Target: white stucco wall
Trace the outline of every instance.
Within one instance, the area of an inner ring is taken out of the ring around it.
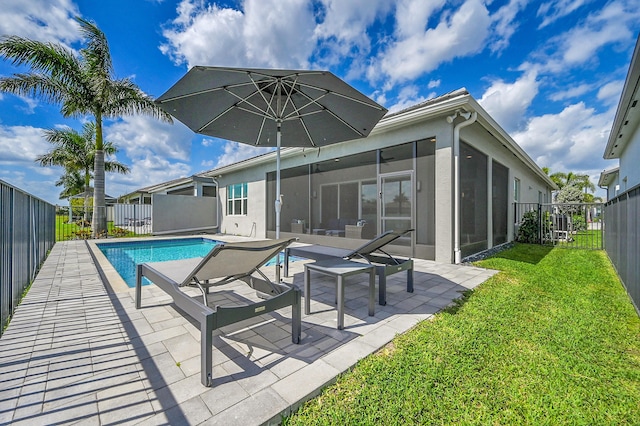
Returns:
[[[617,193],[621,193],[639,184],[640,184],[640,167],[638,167],[638,161],[640,158],[640,127],[637,127],[634,132],[629,142],[622,153],[620,155],[619,181],[620,189]]]
[[[284,169],[321,162],[362,152],[429,138],[436,137],[435,164],[435,192],[433,196],[435,205],[435,246],[416,246],[415,257],[435,259],[440,262],[449,263],[453,261],[453,191],[453,169],[452,148],[454,123],[448,123],[445,118],[453,111],[446,111],[441,115],[416,123],[395,127],[383,132],[375,132],[366,139],[337,144],[318,149],[308,149],[294,156],[283,155],[281,166]],[[270,236],[267,232],[267,216],[272,215],[273,205],[266,202],[266,174],[275,170],[275,157],[272,161],[238,170],[217,177],[220,184],[220,200],[222,207],[220,232],[263,238]],[[483,126],[477,122],[461,130],[460,139],[488,156],[488,175],[490,184],[492,162],[496,161],[509,169],[509,207],[513,202],[513,179],[518,178],[521,183],[521,202],[538,203],[539,191],[543,194],[543,201],[549,202],[551,194],[546,181],[540,177]],[[227,216],[226,189],[229,184],[248,182],[248,211],[246,216]],[[301,200],[295,193],[285,195],[283,211],[282,231],[287,232],[290,221],[295,214],[287,209],[302,201],[308,206],[308,200]],[[508,239],[513,241],[513,208],[508,208]],[[492,241],[492,228],[488,226],[488,241]],[[307,188],[301,187],[299,193],[306,194]],[[491,192],[487,203],[490,209]],[[491,223],[491,209],[487,215]],[[415,215],[421,215],[419,207]]]

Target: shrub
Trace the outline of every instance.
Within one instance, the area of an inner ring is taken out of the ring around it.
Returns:
[[[533,244],[539,243],[539,235],[540,229],[539,224],[538,215],[536,211],[529,211],[523,215],[516,240],[519,242]]]

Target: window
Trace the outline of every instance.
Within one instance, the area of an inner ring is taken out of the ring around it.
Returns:
[[[227,215],[247,215],[247,183],[239,183],[241,184],[229,185],[227,188],[228,195],[227,200]]]
[[[515,178],[514,181],[514,202],[516,202],[516,203],[520,201],[520,180],[517,178]]]

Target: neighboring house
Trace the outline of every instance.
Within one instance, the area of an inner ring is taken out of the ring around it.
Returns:
[[[294,236],[305,242],[354,248],[377,234],[389,230],[414,229],[410,237],[390,249],[394,253],[449,263],[460,262],[462,258],[514,240],[514,202],[550,202],[555,184],[489,115],[464,88],[383,117],[367,138],[344,142],[319,149],[285,148],[281,151],[281,190],[283,201],[281,216],[281,237]],[[271,152],[248,160],[201,173],[200,177],[214,178],[219,184],[220,228],[221,233],[275,238],[275,153]]]
[[[194,196],[217,197],[217,182],[212,177],[204,177],[200,174],[196,174],[188,177],[184,177],[161,183],[145,187],[124,195],[120,197],[120,201],[131,204],[151,204],[152,200],[151,194],[184,195]]]
[[[605,206],[605,248],[639,313],[640,313],[640,254],[640,168],[638,164],[640,156],[640,37],[639,35],[634,51],[613,124],[603,156],[606,159],[619,159],[619,167],[602,173],[600,179],[602,186],[608,186],[608,200]]]
[[[620,192],[619,175],[619,167],[617,166],[612,168],[606,169],[601,172],[598,183],[598,186],[607,190],[606,200],[609,200],[617,196]]]

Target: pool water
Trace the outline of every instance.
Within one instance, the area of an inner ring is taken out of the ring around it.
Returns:
[[[142,263],[184,259],[198,257],[204,257],[215,246],[222,242],[205,238],[185,238],[183,239],[159,240],[152,240],[133,242],[111,243],[96,244],[129,287],[135,287],[136,275],[136,266]],[[143,286],[151,283],[147,278],[143,276]],[[266,265],[275,265],[276,261],[275,256]],[[289,262],[297,260],[291,257]],[[283,261],[283,255],[279,262]]]

